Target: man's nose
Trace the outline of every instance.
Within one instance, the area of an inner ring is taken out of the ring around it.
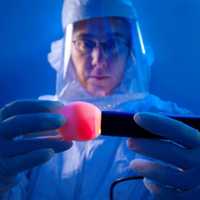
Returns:
[[[102,64],[104,65],[106,61],[106,58],[103,48],[100,46],[96,47],[95,47],[92,52],[91,57],[92,55],[92,65]]]

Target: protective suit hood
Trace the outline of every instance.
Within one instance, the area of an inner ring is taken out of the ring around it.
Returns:
[[[70,24],[83,20],[100,17],[112,17],[116,16],[117,17],[121,17],[133,19],[136,19],[136,13],[135,9],[131,0],[113,0],[115,1],[109,0],[65,0],[64,3],[62,14],[62,22],[63,28]]]
[[[148,94],[148,88],[150,76],[150,66],[153,60],[152,54],[149,54],[143,39],[135,9],[131,0],[115,0],[115,3],[111,0],[65,0],[62,13],[62,20],[63,28],[65,33],[64,38],[53,43],[50,54],[48,55],[48,59],[53,68],[57,71],[57,76],[56,99],[63,101],[64,103],[72,101],[82,100],[94,103],[105,109],[112,106],[113,107],[127,101],[143,98]],[[101,17],[123,17],[131,24],[132,50],[132,55],[127,63],[125,75],[119,87],[114,90],[113,93],[105,97],[94,97],[87,93],[76,78],[70,59],[71,53],[71,44],[70,44],[73,31],[73,24],[80,21]]]

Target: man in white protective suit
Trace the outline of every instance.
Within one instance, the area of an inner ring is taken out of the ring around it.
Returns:
[[[176,104],[164,101],[148,92],[148,87],[150,76],[150,69],[153,59],[144,42],[136,13],[131,0],[64,0],[62,18],[64,35],[62,39],[53,43],[51,52],[48,57],[51,64],[57,73],[57,86],[55,95],[46,95],[37,100],[23,100],[10,103],[1,109],[0,116],[0,199],[5,200],[99,200],[115,199],[147,200],[153,199],[164,200],[177,200],[198,199],[200,194],[200,161],[199,157],[200,151],[200,135],[199,131],[181,122],[168,118],[163,115],[190,114],[186,109],[179,108]],[[62,115],[52,113],[52,110],[59,108],[63,105],[75,101],[85,101],[95,105],[102,110],[109,110],[136,113],[133,120],[140,126],[151,132],[167,139],[155,139],[115,137],[100,136],[93,140],[82,142],[77,141],[65,142],[56,130],[68,122]],[[124,180],[112,187],[116,180],[132,176],[143,179]]]

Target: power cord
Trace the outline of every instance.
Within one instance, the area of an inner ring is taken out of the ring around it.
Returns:
[[[114,200],[114,190],[117,184],[128,181],[133,180],[143,179],[145,177],[139,176],[130,176],[128,177],[122,178],[116,179],[118,180],[113,181],[110,187],[109,194],[109,198],[110,200]]]

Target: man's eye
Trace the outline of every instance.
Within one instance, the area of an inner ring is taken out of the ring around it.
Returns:
[[[107,49],[111,49],[116,48],[117,44],[117,42],[113,39],[109,39],[111,40],[106,41],[105,46]]]
[[[82,48],[89,49],[93,49],[95,47],[95,43],[93,41],[87,40],[82,40],[81,43]]]

